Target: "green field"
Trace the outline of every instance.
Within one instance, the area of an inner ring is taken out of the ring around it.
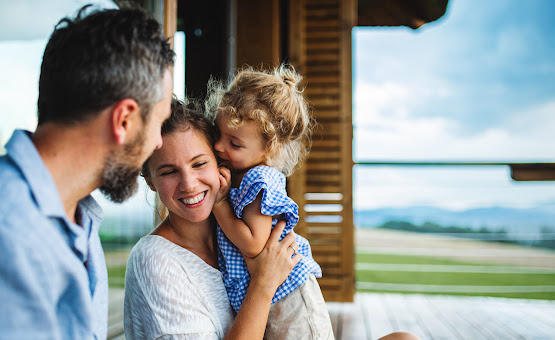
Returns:
[[[358,268],[356,272],[357,291],[437,294],[484,296],[555,300],[555,272],[535,273],[522,273],[522,267],[513,267],[516,273],[497,273],[493,271],[499,266],[479,264],[439,258],[419,256],[372,254],[356,254],[356,261]],[[534,289],[538,286],[553,286],[553,288],[547,288],[548,292],[471,292],[473,288],[467,286],[478,286],[477,290],[485,286],[502,286],[499,290],[510,289],[520,290]],[[387,264],[398,265],[412,265],[410,271],[398,270],[400,271],[374,269],[370,270],[359,268],[366,263],[373,265],[377,264],[383,269],[387,268]],[[364,288],[364,282],[391,284],[390,286],[399,288],[385,290]],[[445,272],[427,271],[423,267],[421,271],[415,265],[439,265],[449,269]],[[454,292],[435,292],[426,290],[426,285],[452,286],[450,287],[441,287],[448,290],[453,288]],[[476,266],[483,272],[457,272],[457,266]],[[422,285],[423,290],[419,292],[419,286],[407,286],[405,291],[401,285]],[[471,291],[457,292],[455,286],[465,286],[463,290]],[[510,271],[511,266],[501,266]],[[487,272],[490,267],[492,272]]]
[[[380,270],[374,269],[370,270],[360,269],[356,270],[357,291],[364,292],[385,292],[458,295],[481,296],[555,300],[555,291],[541,292],[448,292],[418,291],[418,285],[406,290],[401,289],[391,290],[369,289],[360,287],[366,282],[393,284],[457,286],[501,286],[505,287],[516,286],[555,286],[555,272],[537,273],[508,273],[482,272],[478,273],[466,272],[457,272],[457,266],[478,266],[487,271],[488,266],[494,269],[499,266],[480,263],[465,262],[435,257],[380,254],[366,254],[356,253],[356,266],[359,267],[364,264],[379,265],[388,269],[388,265],[414,265],[420,265],[424,266],[431,265],[449,266],[456,272],[435,272],[414,270],[410,271]],[[108,266],[109,283],[111,287],[124,288],[125,265]],[[108,257],[111,251],[106,251]],[[512,266],[502,266],[507,269]],[[518,270],[523,267],[513,267]]]

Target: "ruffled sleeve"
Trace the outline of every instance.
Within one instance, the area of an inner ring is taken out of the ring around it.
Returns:
[[[259,166],[249,170],[244,176],[239,188],[233,188],[230,192],[230,199],[237,217],[242,219],[242,213],[245,207],[254,201],[262,189],[261,213],[269,216],[274,216],[283,214],[287,222],[284,232],[284,234],[290,231],[298,222],[298,206],[292,199],[288,197],[285,188],[285,176],[275,168],[264,166]],[[273,224],[277,223],[276,219]]]

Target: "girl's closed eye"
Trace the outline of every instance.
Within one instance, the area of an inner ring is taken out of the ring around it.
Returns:
[[[230,145],[234,148],[241,148],[242,146],[237,144],[232,141],[230,141]]]

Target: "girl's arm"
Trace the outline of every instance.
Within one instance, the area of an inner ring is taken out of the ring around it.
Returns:
[[[261,252],[268,240],[271,231],[272,223],[272,216],[262,215],[261,210],[262,191],[258,194],[255,200],[244,208],[242,219],[237,218],[231,206],[227,200],[231,182],[231,177],[229,169],[220,167],[220,190],[217,197],[212,211],[218,223],[229,240],[247,257],[255,257]]]
[[[224,340],[263,339],[272,298],[276,290],[285,280],[293,268],[301,259],[301,255],[297,254],[291,258],[294,252],[291,246],[297,248],[298,246],[295,241],[295,235],[291,232],[279,242],[279,238],[285,226],[285,221],[280,221],[275,227],[263,249],[257,257],[253,258],[245,258],[251,277],[251,281],[244,300],[235,320],[230,330],[224,338]]]

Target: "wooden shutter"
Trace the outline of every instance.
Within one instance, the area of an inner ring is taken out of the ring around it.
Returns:
[[[295,230],[310,241],[315,259],[323,268],[323,277],[318,280],[326,301],[352,301],[354,293],[354,269],[352,183],[352,131],[351,36],[356,10],[354,0],[309,0],[299,1],[291,0],[290,4],[289,45],[291,61],[303,74],[307,84],[305,92],[318,124],[314,132],[311,153],[301,170],[290,178],[288,190],[292,198],[299,204],[301,220]]]

